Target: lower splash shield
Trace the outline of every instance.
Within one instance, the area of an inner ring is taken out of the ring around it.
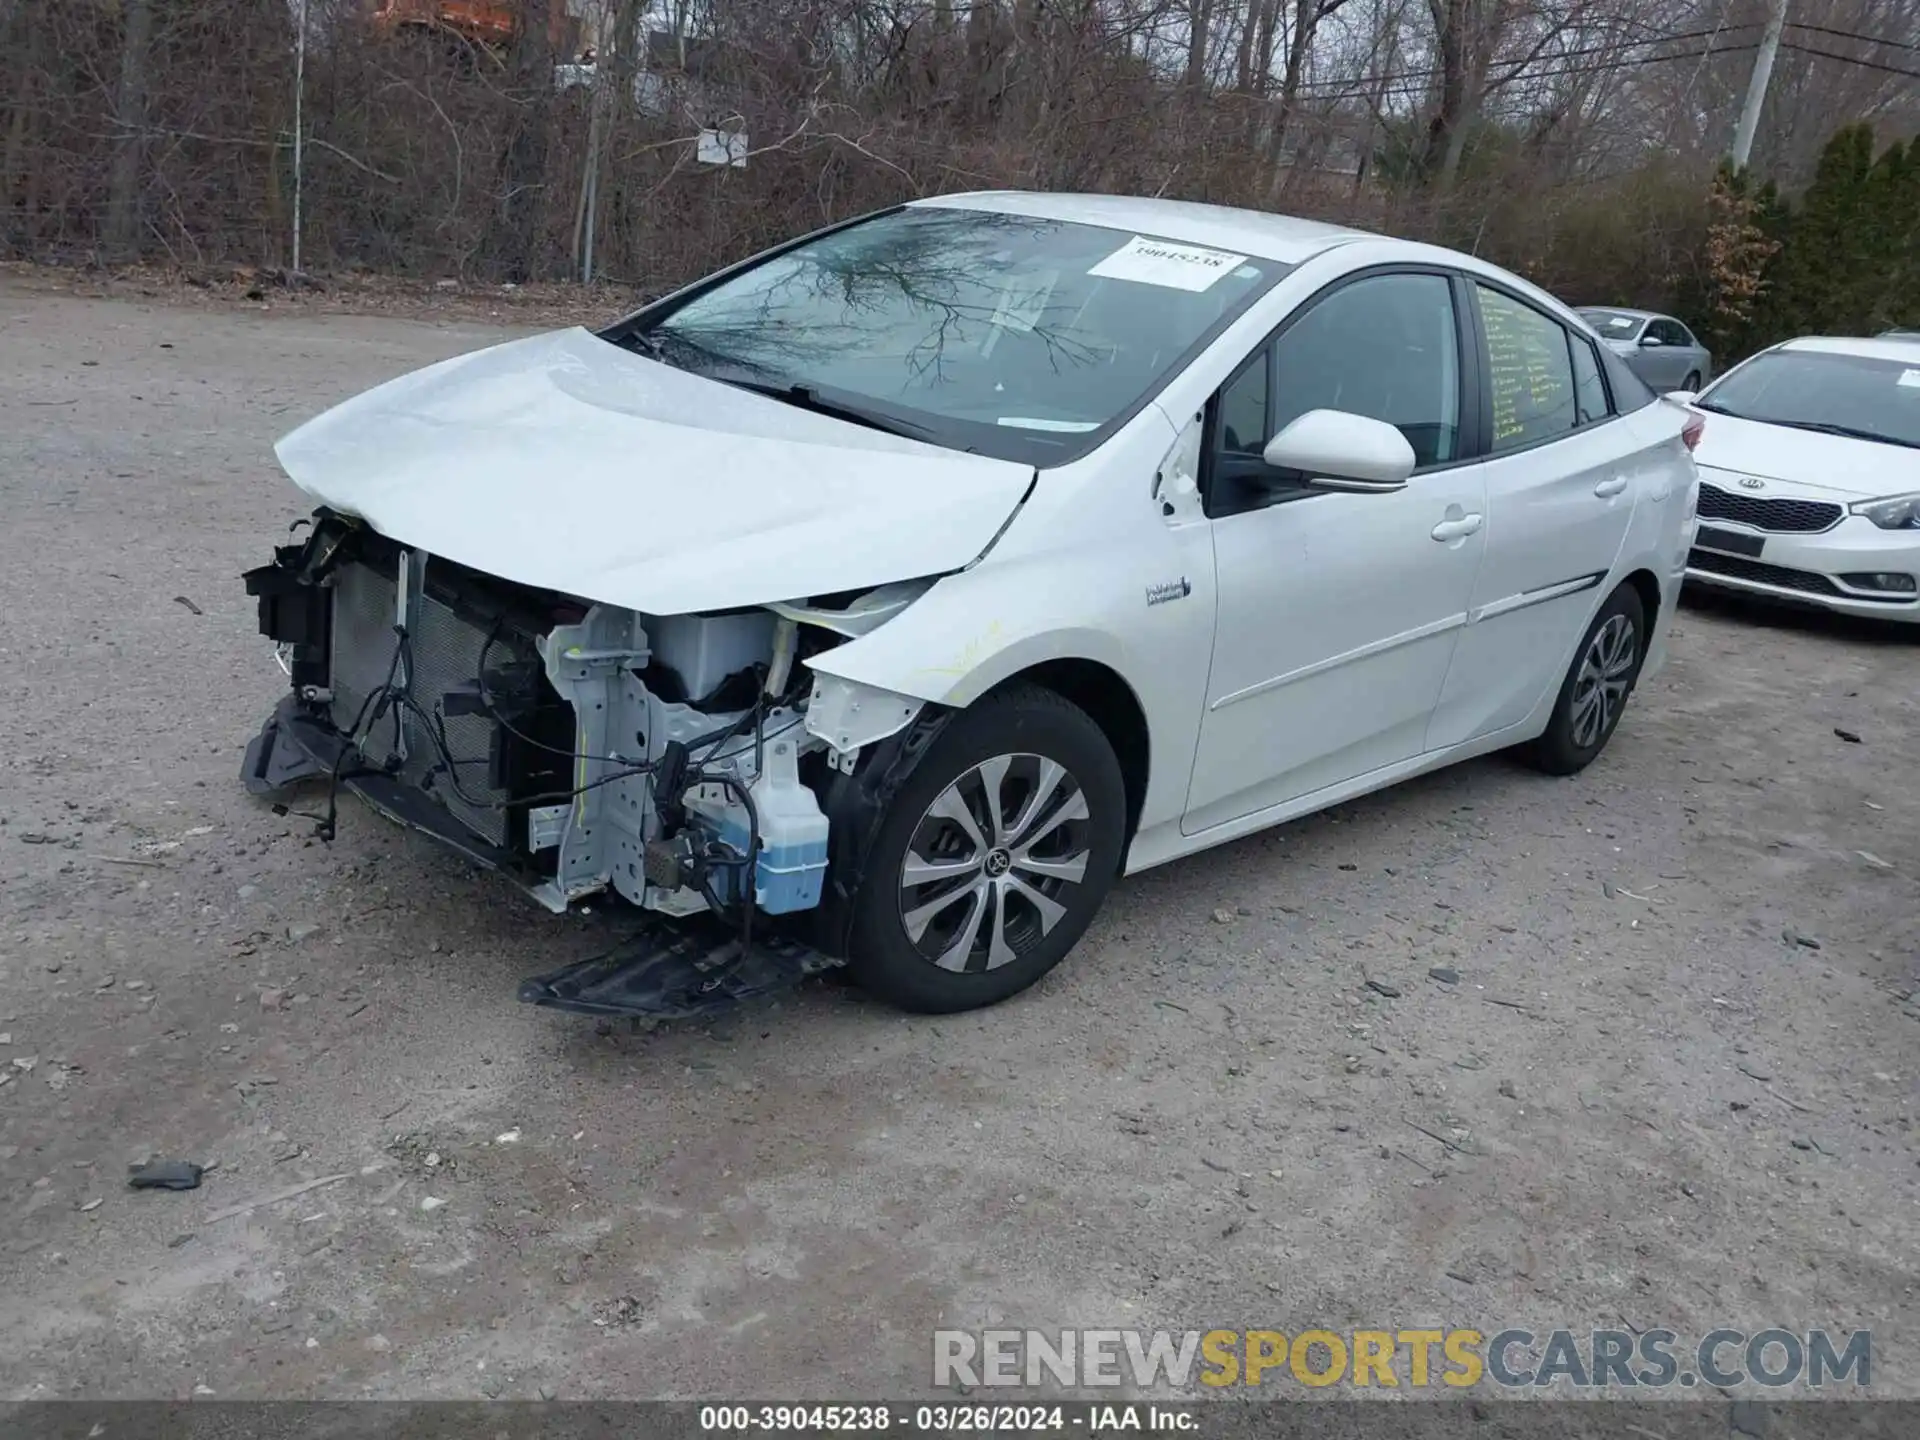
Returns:
[[[657,920],[610,952],[522,981],[517,998],[534,1005],[596,1015],[675,1019],[702,1016],[790,988],[843,963],[786,936],[774,934],[744,942],[739,931],[708,915],[682,920]]]

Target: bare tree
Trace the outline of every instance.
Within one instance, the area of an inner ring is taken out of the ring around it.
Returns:
[[[1678,279],[1705,265],[1711,174],[1731,127],[1765,0],[664,0],[492,0],[518,17],[510,44],[456,25],[374,25],[367,0],[311,0],[303,134],[307,264],[513,279],[571,275],[590,241],[597,272],[655,291],[815,225],[920,195],[1004,187],[1134,192],[1289,211],[1460,244],[1586,295],[1666,303]],[[111,254],[194,266],[285,263],[293,66],[288,0],[0,0],[0,251],[59,259]],[[1920,0],[1831,0],[1794,10],[1755,154],[1756,167],[1792,188],[1838,123],[1867,119],[1889,136],[1920,129]],[[558,62],[550,23],[566,11],[607,22],[594,85]],[[697,138],[707,128],[740,136],[744,163],[705,163]]]
[[[133,254],[139,221],[138,211],[143,157],[149,120],[147,112],[153,24],[152,0],[125,0],[118,83],[114,107],[115,140],[107,192],[107,220],[104,239],[106,250],[117,260]]]
[[[499,162],[499,212],[492,243],[495,264],[509,279],[523,280],[535,273],[537,239],[550,146],[549,125],[554,90],[551,33],[552,7],[557,0],[524,0],[509,56],[514,112]]]

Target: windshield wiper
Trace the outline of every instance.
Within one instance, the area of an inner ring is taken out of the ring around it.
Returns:
[[[732,386],[767,396],[802,409],[905,438],[928,439],[932,432],[923,427],[877,414],[866,409],[827,399],[814,387],[801,383],[770,383],[713,374],[713,379]]]
[[[1902,446],[1909,448],[1920,448],[1920,442],[1908,441],[1873,431],[1824,422],[1785,420],[1774,420],[1766,422],[1785,427],[1842,437]]]
[[[806,410],[905,438],[930,440],[934,433],[928,428],[823,397],[815,387],[803,383],[787,382],[775,383],[719,372],[745,364],[677,334],[656,329],[630,331],[616,342],[658,361],[752,393],[760,394]]]

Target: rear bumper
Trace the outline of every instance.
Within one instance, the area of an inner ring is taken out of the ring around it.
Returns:
[[[1717,589],[1753,594],[1848,615],[1920,623],[1920,589],[1908,594],[1876,592],[1853,577],[1883,573],[1912,576],[1920,587],[1920,533],[1883,530],[1861,516],[1847,516],[1828,530],[1811,534],[1766,532],[1723,519],[1701,520],[1702,528],[1731,531],[1759,547],[1759,555],[1740,555],[1716,548],[1708,535],[1697,535],[1686,573],[1688,582]]]

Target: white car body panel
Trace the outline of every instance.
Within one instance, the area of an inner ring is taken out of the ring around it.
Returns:
[[[1660,670],[1685,559],[1693,465],[1679,438],[1685,414],[1664,402],[1515,456],[1415,476],[1407,491],[1387,495],[1329,494],[1215,522],[1193,508],[1169,518],[1154,498],[1156,483],[1172,484],[1174,425],[1192,426],[1212,394],[1281,321],[1333,280],[1376,264],[1428,264],[1499,280],[1584,334],[1586,322],[1546,293],[1492,266],[1441,248],[1343,232],[1258,300],[1162,391],[1155,404],[1098,451],[1073,465],[1045,471],[1006,532],[975,567],[944,580],[882,629],[811,660],[814,670],[946,705],[965,705],[1008,677],[1045,661],[1081,657],[1110,667],[1128,684],[1148,721],[1151,749],[1146,795],[1125,869],[1134,873],[1533,735],[1545,727],[1577,637],[1616,583],[1637,570],[1653,576],[1662,597],[1642,675]],[[1523,486],[1500,595],[1480,584],[1482,550],[1499,532],[1499,500],[1486,495],[1487,529],[1463,541],[1435,542],[1432,527],[1485,496],[1488,475]],[[1576,595],[1501,619],[1496,601],[1522,593],[1542,563],[1602,578]],[[1264,528],[1298,557],[1334,545],[1340,589],[1316,599],[1313,578],[1287,574],[1251,537]],[[1556,514],[1582,501],[1592,509],[1549,560],[1528,555],[1523,541],[1550,537]],[[1315,601],[1306,635],[1266,621],[1259,595],[1293,606]],[[1399,596],[1387,553],[1414,555],[1423,577],[1417,598]],[[1178,603],[1146,604],[1151,587],[1185,578],[1193,592]],[[1177,239],[1226,244],[1212,232],[1161,225],[1140,227]],[[1592,495],[1601,479],[1624,474],[1631,484],[1620,496]],[[1475,635],[1465,669],[1457,657],[1476,609],[1486,643]],[[1493,710],[1482,692],[1495,674],[1506,689]],[[1267,776],[1249,746],[1294,774]],[[1246,699],[1213,709],[1221,697],[1266,684]],[[1379,721],[1383,693],[1396,697],[1392,717]],[[1558,480],[1570,453],[1580,480]],[[1374,725],[1357,739],[1353,720],[1370,714]],[[1254,238],[1239,234],[1232,242],[1254,253]],[[1531,502],[1523,487],[1544,473]]]
[[[1704,410],[1705,432],[1695,455],[1702,482],[1736,496],[1765,500],[1796,499],[1830,503],[1842,509],[1836,524],[1815,533],[1771,531],[1730,518],[1703,516],[1701,524],[1763,539],[1762,563],[1826,578],[1840,593],[1821,593],[1693,567],[1686,572],[1690,584],[1765,596],[1869,619],[1920,622],[1920,594],[1908,600],[1858,597],[1857,589],[1839,576],[1886,571],[1920,576],[1920,531],[1882,529],[1866,517],[1847,513],[1854,502],[1920,492],[1920,450],[1761,422]],[[1808,338],[1776,348],[1855,354],[1889,360],[1920,360],[1919,348],[1906,341]]]
[[[1094,455],[1074,465],[1048,470],[1005,534],[978,565],[942,579],[900,616],[860,639],[813,657],[812,670],[950,706],[967,705],[1004,680],[1045,662],[1074,658],[1102,664],[1125,680],[1145,715],[1153,747],[1140,826],[1179,823],[1211,660],[1216,601],[1211,523],[1197,512],[1168,518],[1154,496],[1155,478],[1180,438],[1165,414],[1151,405]],[[1148,604],[1150,587],[1184,580],[1190,589],[1177,600]]]
[[[1658,670],[1686,552],[1693,467],[1680,441],[1681,410],[1658,403],[1512,455],[1426,472],[1392,494],[1323,494],[1212,520],[1196,497],[1198,419],[1212,394],[1281,321],[1332,281],[1370,266],[1414,263],[1498,281],[1583,335],[1586,322],[1544,292],[1467,255],[1274,216],[1109,197],[981,195],[920,202],[1083,221],[1295,264],[1108,440],[1080,460],[1043,471],[898,438],[688,374],[571,329],[458,358],[371,390],[292,432],[277,448],[288,474],[309,494],[399,541],[501,577],[657,616],[766,604],[940,576],[894,617],[805,663],[834,682],[835,716],[851,719],[864,696],[964,707],[1001,682],[1050,661],[1092,662],[1115,673],[1138,702],[1150,739],[1144,796],[1126,868],[1133,872],[1541,732],[1584,627],[1621,579],[1645,571],[1661,595],[1643,674]],[[807,727],[833,745],[848,731],[815,716]]]
[[[1651,563],[1644,550],[1628,555],[1633,563],[1621,566],[1635,515],[1643,503],[1649,516],[1661,515],[1675,486],[1671,421],[1655,406],[1551,443],[1551,458],[1532,448],[1480,464],[1488,489],[1489,524],[1486,548],[1455,657],[1426,738],[1427,748],[1443,748],[1524,721],[1560,683],[1560,674],[1513,662],[1516,656],[1568,655],[1615,577],[1639,567],[1659,576],[1670,574],[1671,564]]]
[[[289,433],[275,449],[285,471],[304,492],[395,539],[503,578],[655,614],[675,614],[761,603],[943,573],[969,563],[990,544],[1033,483],[1032,469],[858,427],[652,361],[575,328],[496,346],[425,368],[358,395]]]
[[[1844,502],[1920,491],[1920,450],[1762,423],[1720,413],[1703,412],[1707,426],[1695,458],[1699,466],[1729,476],[1758,478],[1769,482],[1761,493],[1768,497],[1790,495]]]
[[[1346,778],[1410,758],[1424,751],[1427,727],[1447,677],[1485,547],[1486,484],[1480,466],[1469,465],[1420,477],[1420,483],[1387,495],[1323,494],[1226,517],[1213,524],[1218,574],[1236,581],[1222,588],[1213,667],[1183,829],[1196,833]],[[1430,532],[1446,521],[1473,523],[1479,528],[1451,540],[1437,541]]]

